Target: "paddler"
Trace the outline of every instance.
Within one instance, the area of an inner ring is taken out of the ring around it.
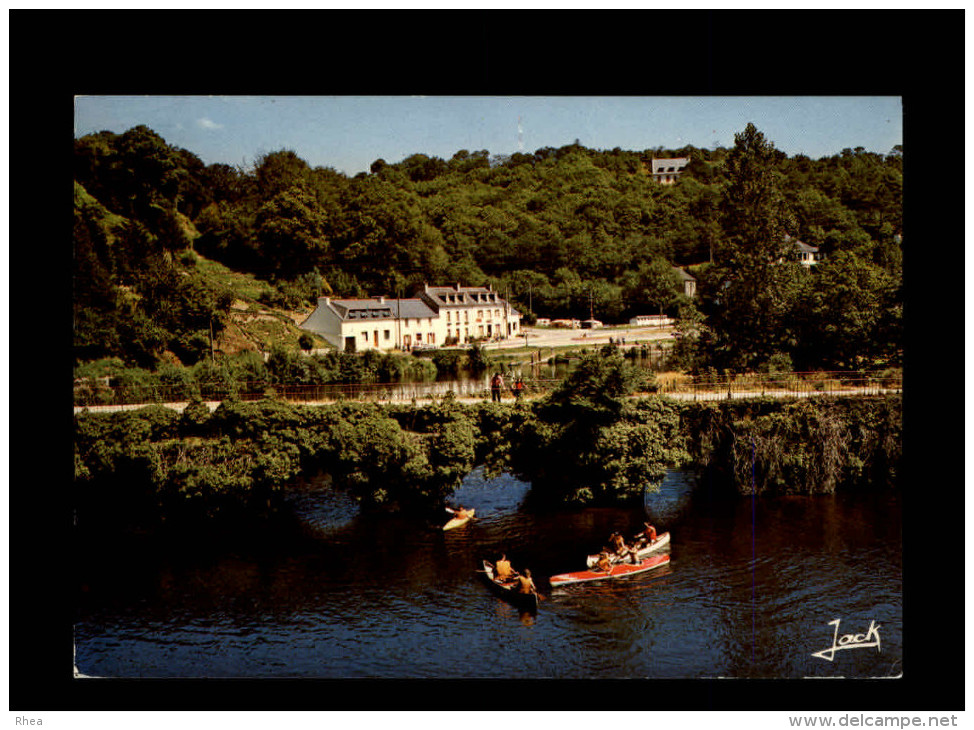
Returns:
[[[531,576],[531,572],[529,569],[525,569],[524,574],[516,576],[517,584],[517,592],[521,594],[537,594],[537,590]]]
[[[494,566],[495,579],[499,581],[508,581],[515,575],[510,562],[506,559],[506,554],[502,553],[500,558]]]
[[[636,554],[636,550],[628,547],[620,533],[614,532],[610,537],[610,541],[615,551],[615,554],[619,560],[624,560],[627,556],[634,564],[639,562]]]
[[[461,504],[457,509],[446,508],[446,512],[447,511],[453,514],[456,519],[463,519],[468,517],[472,514],[465,509]]]
[[[645,547],[654,543],[657,538],[657,532],[654,526],[644,521],[644,530],[636,535],[634,539],[638,541],[639,547]]]

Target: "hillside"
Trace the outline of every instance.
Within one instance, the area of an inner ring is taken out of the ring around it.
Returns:
[[[215,336],[214,345],[216,352],[233,355],[248,351],[268,352],[278,345],[293,350],[299,349],[299,338],[303,335],[311,336],[317,348],[328,347],[327,343],[317,336],[300,329],[299,324],[314,310],[311,305],[287,309],[267,305],[264,301],[277,295],[275,288],[266,282],[262,282],[250,274],[234,271],[219,263],[194,253],[195,262],[192,266],[210,288],[231,291],[233,298],[223,322],[223,329]]]
[[[209,356],[211,330],[221,353],[295,346],[301,334],[293,324],[321,297],[411,296],[426,283],[490,284],[522,311],[549,317],[622,321],[647,311],[663,312],[689,323],[696,345],[687,349],[686,367],[763,367],[772,361],[806,369],[849,367],[897,356],[902,318],[902,149],[881,155],[857,149],[819,160],[783,155],[749,124],[731,149],[592,150],[577,144],[505,156],[461,149],[448,160],[415,153],[396,163],[376,159],[369,171],[350,178],[330,168],[312,168],[291,149],[262,154],[250,170],[204,164],[192,152],[174,147],[144,125],[120,134],[102,132],[75,140],[75,363],[113,356],[145,369],[166,361],[192,365]],[[688,156],[691,161],[674,185],[658,185],[646,171],[654,157]],[[793,238],[818,249],[824,263],[813,270],[798,265]],[[697,275],[697,297],[688,300],[673,273],[676,265]]]

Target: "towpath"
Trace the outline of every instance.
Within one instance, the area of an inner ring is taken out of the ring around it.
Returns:
[[[751,389],[729,390],[725,387],[721,389],[699,389],[695,391],[676,391],[661,394],[661,397],[681,401],[715,401],[732,399],[767,398],[790,399],[812,397],[866,397],[902,393],[902,388],[871,385],[858,387],[847,387],[825,390],[810,388],[805,390],[795,389]],[[380,400],[373,398],[352,399],[300,400],[289,400],[296,405],[320,406],[353,400],[360,402],[398,403],[403,404],[415,400],[418,408],[440,399],[435,396],[423,399],[408,399]],[[79,414],[86,410],[93,413],[100,412],[115,412],[139,409],[153,404],[138,404],[74,406],[74,413]],[[155,404],[180,412],[185,409],[189,402],[167,402]],[[456,397],[455,402],[471,404],[489,401],[488,397]],[[204,401],[204,405],[213,411],[220,405],[221,401]],[[501,401],[510,404],[516,400],[509,393]],[[641,398],[652,397],[646,394],[636,394],[632,398]],[[525,400],[531,400],[533,396],[525,396]]]

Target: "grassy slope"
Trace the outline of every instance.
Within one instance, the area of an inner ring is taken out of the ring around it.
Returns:
[[[187,273],[194,272],[214,291],[230,290],[234,297],[234,303],[224,330],[217,337],[216,348],[227,355],[249,350],[268,352],[276,343],[291,349],[298,349],[298,339],[305,332],[297,326],[313,311],[309,306],[300,311],[286,311],[262,304],[259,300],[262,294],[273,293],[273,286],[249,274],[234,271],[217,262],[190,251],[190,256],[177,256],[176,265],[185,268]],[[128,220],[108,210],[81,185],[74,182],[74,204],[76,209],[90,209],[106,234],[109,245],[115,242],[115,231],[120,229]],[[190,242],[199,235],[190,221],[182,219],[183,227]],[[315,337],[316,347],[327,347],[325,340]]]
[[[268,351],[276,344],[293,350],[298,348],[298,340],[305,332],[297,326],[313,311],[310,305],[298,311],[286,311],[265,305],[259,302],[260,295],[273,292],[273,286],[251,275],[234,271],[219,263],[196,254],[195,272],[216,290],[230,290],[233,294],[234,302],[224,330],[217,338],[216,348],[227,354],[248,350]],[[315,337],[317,347],[327,347],[326,343],[319,338]]]

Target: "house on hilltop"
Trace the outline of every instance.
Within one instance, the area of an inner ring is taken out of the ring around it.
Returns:
[[[678,177],[690,162],[690,157],[680,157],[678,158],[653,158],[651,161],[651,173],[654,181],[660,184],[671,184],[675,183]]]
[[[817,264],[820,260],[819,248],[806,244],[798,239],[786,234],[784,238],[784,242],[793,242],[798,251],[799,261],[801,264],[809,267]]]
[[[800,263],[806,266],[812,266],[820,262],[819,253],[819,247],[811,246],[800,241],[797,241],[797,245],[799,250],[799,257]]]
[[[328,297],[319,298],[315,311],[300,325],[302,329],[318,334],[341,351],[350,352],[369,350],[411,350],[417,347],[434,347],[468,343],[473,341],[506,339],[520,334],[520,313],[489,287],[462,287],[458,284],[454,287],[426,287],[414,298],[392,298],[381,296],[370,299],[339,299]]]

